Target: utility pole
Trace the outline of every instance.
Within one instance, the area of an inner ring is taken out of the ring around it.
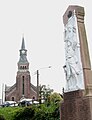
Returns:
[[[4,89],[4,82],[2,85],[2,103],[3,105],[3,101],[4,97],[3,95]]]
[[[39,70],[37,70],[37,100],[39,100]]]
[[[44,67],[39,69],[38,71],[37,69],[37,100],[39,100],[39,86],[40,88],[39,83],[39,70],[49,68],[51,68],[51,66],[47,66],[49,67]]]

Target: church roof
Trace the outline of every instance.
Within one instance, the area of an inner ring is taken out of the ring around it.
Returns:
[[[5,92],[9,92],[16,88],[16,83],[12,86],[7,86],[6,84],[5,88]],[[36,92],[37,91],[37,87],[35,86],[31,83],[30,82],[31,86],[31,89]]]
[[[31,88],[36,92],[37,92],[37,87],[35,86],[31,83],[29,84],[31,84]]]
[[[5,85],[5,91],[10,91],[16,87],[16,84],[12,85],[14,86],[9,86]]]

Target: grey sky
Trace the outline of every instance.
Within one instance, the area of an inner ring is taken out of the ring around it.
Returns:
[[[92,45],[91,38],[92,40],[91,31],[91,21],[92,16],[91,11],[92,7],[91,5],[91,1],[87,0],[35,0],[15,0],[17,1],[9,0],[2,0],[4,1],[0,1],[0,99],[1,97],[1,89],[2,83],[9,85],[13,85],[16,81],[17,63],[19,59],[19,50],[21,46],[22,36],[24,33],[25,43],[26,48],[28,51],[28,58],[30,65],[31,78],[31,82],[36,85],[36,75],[33,75],[36,70],[40,69],[40,84],[44,84],[48,85],[49,84],[51,88],[52,88],[57,92],[62,92],[62,88],[65,84],[64,72],[62,67],[64,64],[64,46],[63,33],[64,29],[63,24],[62,17],[66,10],[69,5],[77,5],[85,7],[85,24],[90,47],[91,49]],[[52,69],[41,69],[39,68],[47,67],[52,65]]]

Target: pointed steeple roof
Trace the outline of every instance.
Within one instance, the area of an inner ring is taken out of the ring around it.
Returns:
[[[28,63],[27,56],[27,50],[25,48],[24,36],[23,35],[22,40],[21,49],[19,50],[20,52],[20,58],[18,63],[20,64],[24,64]]]
[[[24,50],[25,48],[24,36],[23,35],[22,40],[21,50]]]

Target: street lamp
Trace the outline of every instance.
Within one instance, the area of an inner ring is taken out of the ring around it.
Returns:
[[[37,101],[39,98],[39,70],[49,68],[51,68],[51,66],[47,66],[49,67],[44,67],[39,69],[38,71],[37,69]]]

